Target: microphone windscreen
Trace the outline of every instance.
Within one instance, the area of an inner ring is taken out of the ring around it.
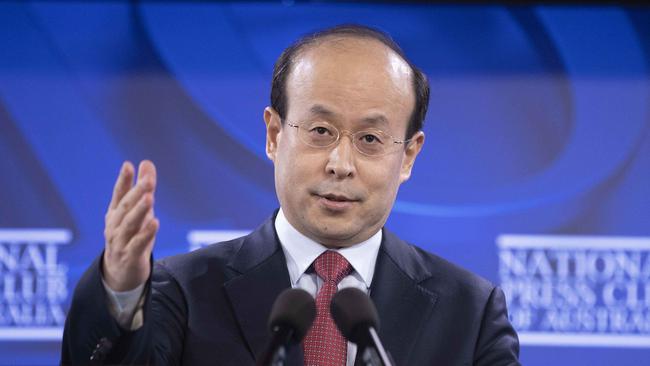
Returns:
[[[300,289],[287,289],[278,296],[273,305],[269,319],[269,326],[272,332],[276,326],[292,328],[294,332],[292,339],[296,342],[300,342],[310,328],[316,315],[316,308],[314,299],[307,291]]]
[[[333,298],[330,307],[330,311],[333,319],[342,334],[350,341],[358,344],[363,342],[362,338],[370,326],[379,331],[379,320],[377,311],[371,299],[362,291],[356,288],[346,288],[337,292]]]

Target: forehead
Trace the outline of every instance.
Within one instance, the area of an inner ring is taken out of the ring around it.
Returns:
[[[314,105],[324,107],[333,114],[348,119],[367,119],[370,114],[375,117],[382,116],[392,123],[406,123],[413,109],[415,98],[412,83],[412,72],[410,67],[398,54],[382,43],[374,39],[348,38],[329,38],[308,46],[296,56],[286,83],[286,91],[288,99],[288,114],[292,114],[296,118],[302,118],[315,110]]]

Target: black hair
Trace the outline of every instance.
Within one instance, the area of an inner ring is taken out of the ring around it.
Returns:
[[[414,134],[422,129],[429,102],[429,83],[424,73],[407,59],[404,53],[397,43],[387,34],[377,29],[366,26],[354,24],[344,24],[316,32],[302,37],[285,49],[277,60],[274,67],[271,89],[271,105],[277,112],[283,121],[286,115],[287,105],[286,83],[294,62],[298,55],[306,48],[326,38],[335,36],[342,37],[368,38],[381,42],[400,56],[410,67],[412,71],[412,83],[415,96],[415,103],[406,132],[406,139],[411,138]]]

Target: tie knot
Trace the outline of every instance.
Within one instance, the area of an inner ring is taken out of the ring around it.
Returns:
[[[314,268],[318,276],[327,282],[333,282],[337,284],[351,272],[352,268],[347,259],[337,252],[328,250],[321,254],[315,261]]]

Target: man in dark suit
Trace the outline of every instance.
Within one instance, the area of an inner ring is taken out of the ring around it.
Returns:
[[[66,324],[62,354],[62,364],[122,364],[253,365],[269,336],[265,323],[277,294],[289,287],[303,288],[317,298],[318,315],[302,346],[290,351],[289,364],[328,365],[352,365],[359,359],[355,345],[342,339],[324,306],[337,288],[356,287],[368,293],[376,304],[381,322],[380,337],[398,365],[518,365],[518,339],[508,320],[503,292],[492,284],[436,256],[404,242],[384,228],[400,185],[408,179],[425,137],[421,130],[430,91],[425,77],[387,36],[371,28],[344,25],[303,38],[283,52],[275,65],[270,104],[263,113],[267,131],[266,150],[275,167],[276,191],[282,208],[250,235],[151,264],[151,253],[159,223],[152,210],[156,176],[153,163],[141,162],[137,182],[133,187],[134,167],[129,163],[123,164],[106,217],[106,249],[79,281]]]

